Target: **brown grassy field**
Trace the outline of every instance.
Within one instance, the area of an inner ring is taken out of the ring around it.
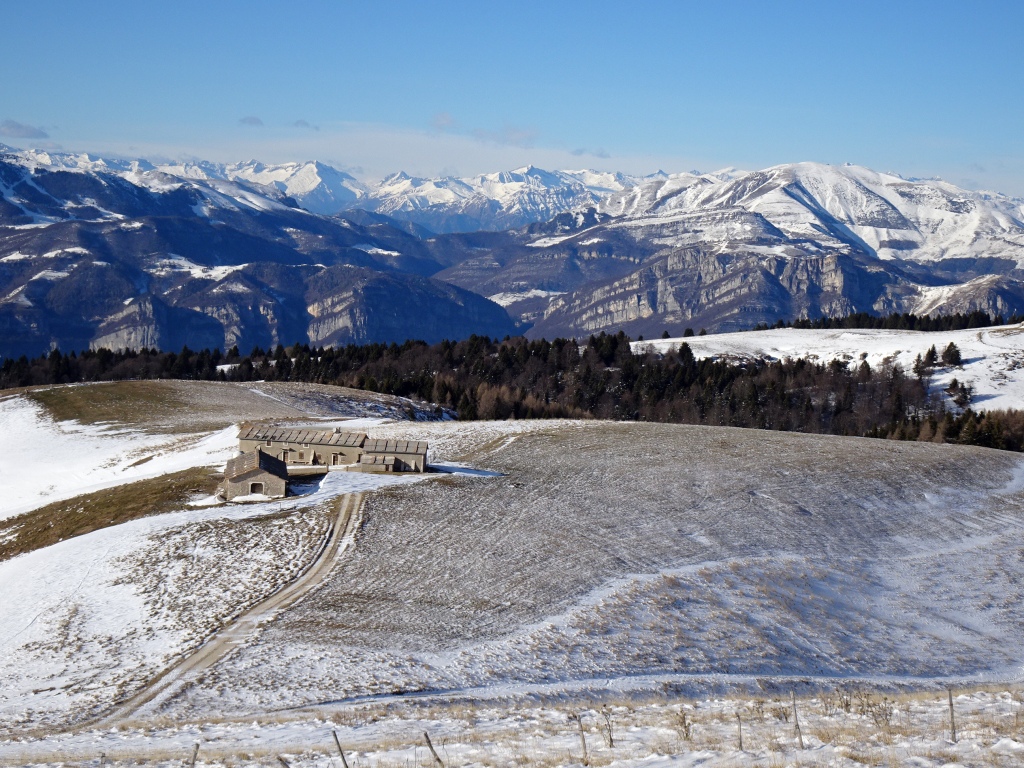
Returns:
[[[29,389],[18,391],[44,407],[56,421],[73,420],[88,424],[107,424],[145,430],[152,433],[185,434],[221,429],[233,423],[251,420],[292,420],[322,417],[337,418],[375,416],[403,419],[409,418],[410,402],[401,398],[328,385],[257,382],[243,384],[165,380],[110,382]],[[433,416],[432,410],[421,409],[420,418]]]
[[[99,491],[63,501],[53,503],[27,513],[0,521],[0,561],[100,529],[148,516],[182,509],[190,498],[213,494],[221,476],[208,468],[194,468],[188,470]]]

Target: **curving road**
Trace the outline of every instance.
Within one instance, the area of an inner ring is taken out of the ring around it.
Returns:
[[[166,700],[197,680],[204,672],[229,654],[236,648],[249,642],[262,624],[274,614],[290,607],[319,585],[337,561],[343,541],[352,534],[362,500],[362,493],[352,493],[340,497],[337,517],[329,530],[327,540],[319,555],[304,572],[276,592],[246,611],[191,654],[159,675],[141,691],[119,705],[97,723],[102,727],[110,727],[135,716],[146,706],[157,700]]]

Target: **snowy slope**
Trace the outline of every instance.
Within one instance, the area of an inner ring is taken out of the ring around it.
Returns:
[[[628,218],[631,223],[692,218],[695,222],[713,214],[756,214],[791,240],[816,241],[827,247],[850,246],[886,259],[897,258],[930,261],[949,258],[998,257],[1024,263],[1024,201],[996,193],[967,191],[940,180],[911,180],[853,165],[836,166],[807,162],[776,166],[751,173],[733,172],[699,175],[684,173],[656,179],[607,198],[601,205],[601,211]]]
[[[270,165],[253,160],[231,164],[217,164],[202,161],[163,165],[159,168],[166,173],[186,178],[240,180],[272,188],[294,199],[305,209],[318,214],[330,215],[338,212],[366,194],[366,187],[349,174],[317,161],[301,162]]]
[[[176,656],[195,647],[229,615],[293,577],[316,555],[325,532],[326,520],[309,513],[340,495],[422,480],[424,475],[373,475],[335,471],[310,492],[281,501],[194,509],[137,520],[80,536],[0,563],[0,580],[6,595],[0,603],[0,651],[8,662],[0,674],[0,724],[59,721],[95,707],[107,708],[123,693],[156,674]],[[164,570],[152,584],[146,577],[157,570]],[[246,552],[244,559],[230,556],[239,549]],[[190,588],[202,593],[190,597]]]
[[[177,700],[158,710],[175,720],[306,708],[313,705],[410,696],[594,695],[636,687],[692,696],[738,686],[770,691],[800,679],[830,685],[861,679],[879,685],[940,686],[948,681],[1018,679],[1022,665],[1019,536],[1024,520],[1020,456],[983,449],[674,425],[535,422],[429,425],[430,440],[446,429],[478,443],[466,460],[501,475],[413,485],[369,498],[358,542],[312,601],[298,605]]]
[[[664,351],[685,342],[697,358],[764,359],[808,358],[823,363],[836,359],[849,361],[855,367],[863,358],[875,369],[886,361],[900,364],[907,373],[911,372],[917,354],[923,355],[933,344],[940,353],[951,341],[961,350],[963,368],[937,369],[932,380],[933,389],[940,391],[954,378],[973,387],[976,394],[971,406],[978,410],[999,409],[1024,409],[1024,324],[991,328],[931,333],[866,329],[824,330],[779,329],[635,342],[632,348]]]
[[[234,452],[236,445],[234,428],[185,438],[151,434],[119,428],[114,425],[87,425],[76,422],[54,422],[41,406],[23,397],[15,396],[0,400],[0,432],[19,436],[19,449],[16,457],[9,456],[0,461],[0,520],[19,514],[52,502],[146,478],[154,477],[192,467],[214,465],[226,461]],[[55,465],[61,468],[59,472],[52,471]]]
[[[334,472],[309,496],[252,506],[193,509],[116,526],[0,563],[0,650],[9,661],[0,671],[0,723],[15,728],[67,724],[110,708],[233,615],[295,575],[310,560],[326,530],[325,506],[339,494],[399,482],[386,493],[369,495],[357,538],[317,595],[278,615],[181,695],[144,711],[179,723],[242,715],[248,722],[285,709],[420,696],[484,699],[591,696],[660,692],[688,696],[726,689],[766,691],[859,681],[881,686],[935,687],[951,682],[1016,679],[1024,656],[1020,635],[1022,468],[1019,455],[976,448],[672,425],[525,421],[373,425],[374,436],[430,440],[432,461],[457,459],[477,468],[439,482]],[[162,734],[110,729],[55,740],[76,750],[131,744],[145,752],[154,737],[190,746],[195,729]],[[112,453],[83,431],[29,433],[33,441],[67,444],[103,464]],[[49,742],[0,741],[0,758],[15,762],[20,749],[43,750]],[[276,732],[275,749],[310,736],[316,724]],[[38,453],[24,460],[38,480],[51,459]],[[222,738],[251,745],[256,737],[223,727]],[[1015,329],[986,329],[999,340]],[[11,428],[31,423],[28,411]],[[16,470],[15,456],[0,466]]]

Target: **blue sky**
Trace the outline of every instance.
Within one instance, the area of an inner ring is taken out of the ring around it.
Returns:
[[[371,179],[401,169],[420,174],[472,174],[533,163],[545,167],[586,167],[633,172],[757,168],[790,161],[851,162],[910,176],[941,176],[956,183],[1024,195],[1024,4],[1017,2],[589,2],[196,2],[35,2],[6,4],[0,99],[0,143],[134,156],[271,161],[321,159]]]

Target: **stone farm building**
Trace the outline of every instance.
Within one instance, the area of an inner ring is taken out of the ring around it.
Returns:
[[[415,441],[368,439],[363,443],[363,452],[360,458],[360,470],[369,472],[378,471],[391,471],[426,472],[426,465],[427,443],[422,441]]]
[[[271,455],[257,450],[236,456],[227,462],[223,491],[226,499],[231,500],[240,496],[261,495],[273,498],[280,498],[286,495],[288,473],[286,463]]]
[[[239,434],[239,449],[244,453],[259,451],[274,456],[288,465],[346,466],[358,471],[377,472],[426,472],[428,443],[421,441],[383,440],[369,439],[365,433],[343,431],[339,428],[331,430],[317,430],[301,428],[289,428],[261,425],[243,425]]]

